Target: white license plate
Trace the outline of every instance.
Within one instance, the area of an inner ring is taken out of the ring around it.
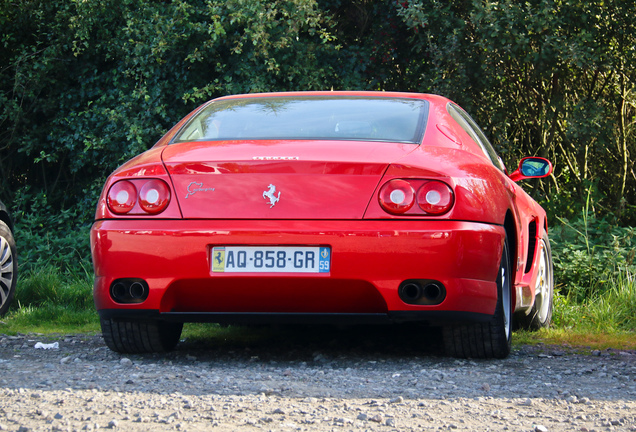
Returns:
[[[330,247],[278,246],[216,246],[211,250],[212,271],[228,273],[236,272],[247,273],[330,273]]]

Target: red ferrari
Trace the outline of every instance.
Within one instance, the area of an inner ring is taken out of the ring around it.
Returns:
[[[94,295],[105,342],[114,351],[132,353],[172,350],[178,342],[184,322],[251,323],[392,323],[417,322],[442,327],[446,354],[459,357],[502,358],[509,355],[513,322],[532,329],[547,326],[551,322],[553,289],[552,264],[545,212],[515,181],[548,176],[553,168],[548,160],[533,156],[522,159],[517,170],[509,173],[480,129],[465,111],[444,97],[422,94],[378,92],[302,92],[240,95],[211,100],[184,118],[150,149],[124,164],[106,180],[90,235],[95,276]]]

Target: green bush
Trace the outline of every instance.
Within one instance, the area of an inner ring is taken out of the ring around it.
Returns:
[[[15,234],[20,272],[25,274],[53,267],[63,274],[84,274],[92,271],[89,238],[90,225],[96,206],[88,200],[79,203],[68,209],[59,210],[49,203],[45,192],[30,193],[30,189],[26,187],[18,192],[13,211],[13,215],[15,222]]]
[[[633,273],[624,269],[606,279],[604,290],[598,290],[586,298],[577,300],[573,297],[556,292],[553,319],[553,327],[564,329],[571,329],[575,328],[580,331],[605,332],[609,333],[625,331],[630,332],[636,331],[636,280]]]
[[[632,227],[623,227],[611,222],[609,217],[599,219],[592,214],[584,213],[583,217],[570,221],[561,218],[561,224],[551,228],[550,235],[553,256],[556,287],[563,295],[575,302],[581,303],[586,299],[590,299],[616,288],[617,281],[623,282],[632,280],[631,275],[636,274],[636,229]]]

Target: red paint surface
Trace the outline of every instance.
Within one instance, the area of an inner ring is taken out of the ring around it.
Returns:
[[[146,309],[183,312],[341,312],[354,313],[427,310],[493,313],[496,299],[495,281],[505,234],[503,225],[507,214],[513,221],[511,244],[515,284],[534,287],[536,264],[524,275],[528,255],[528,242],[542,237],[546,226],[545,211],[487,159],[477,144],[454,121],[446,112],[447,99],[434,95],[352,92],[346,94],[424,98],[431,104],[423,144],[372,142],[292,140],[286,141],[211,141],[168,144],[187,117],[148,151],[126,163],[109,177],[99,202],[91,239],[96,278],[94,295],[97,309]],[[210,272],[210,248],[225,245],[319,245],[332,247],[332,271],[327,274],[222,274]],[[441,180],[453,189],[454,205],[447,213],[434,217],[425,215],[416,204],[403,215],[390,215],[378,203],[379,188],[391,179],[406,179],[417,184],[426,180]],[[160,178],[170,186],[172,198],[167,208],[158,216],[116,215],[107,208],[106,192],[119,179]],[[433,279],[442,282],[448,291],[445,301],[435,306],[408,305],[399,299],[396,288],[405,279]],[[142,278],[148,282],[151,293],[145,302],[133,305],[114,304],[109,294],[110,283],[119,278]],[[536,239],[528,239],[528,224],[534,220],[538,226]],[[278,199],[274,204],[265,193],[274,184]]]

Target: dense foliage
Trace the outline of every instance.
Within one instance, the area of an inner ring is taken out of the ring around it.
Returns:
[[[431,92],[446,95],[464,106],[483,126],[511,170],[522,155],[543,155],[554,161],[555,173],[549,180],[526,184],[532,194],[546,205],[556,227],[555,257],[563,289],[579,293],[600,263],[606,263],[616,239],[631,239],[633,231],[623,227],[636,222],[636,177],[632,155],[636,150],[636,2],[624,0],[587,1],[577,0],[408,0],[189,0],[0,0],[0,198],[15,211],[22,269],[51,265],[63,269],[90,268],[87,233],[101,186],[106,176],[123,161],[151,146],[175,122],[203,101],[226,94],[275,90],[362,89]],[[569,246],[561,241],[583,241],[572,233],[591,220],[599,232],[586,231],[587,247]],[[622,253],[616,264],[626,270],[634,258]],[[584,206],[587,220],[579,217]]]

